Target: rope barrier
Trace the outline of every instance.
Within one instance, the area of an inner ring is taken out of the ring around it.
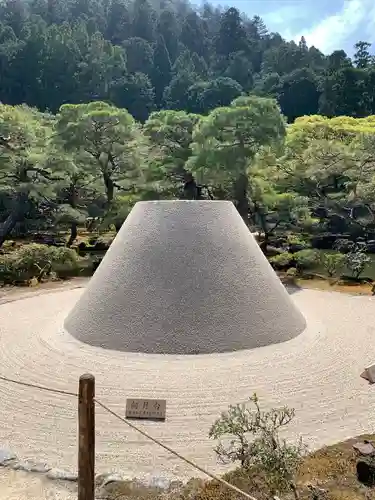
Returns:
[[[172,454],[188,464],[199,471],[203,473],[212,479],[219,482],[227,487],[232,490],[240,494],[245,497],[249,500],[258,500],[253,497],[237,487],[229,483],[223,479],[211,473],[192,461],[188,459],[171,448],[153,437],[143,430],[129,421],[122,417],[95,398],[95,402],[105,410],[127,425],[141,434],[148,439],[152,441]]]
[[[36,384],[29,383],[23,382],[2,376],[0,374],[0,380],[16,384],[17,385],[23,386],[31,388],[36,388],[36,389],[48,392],[66,395],[74,397],[78,397],[78,393],[57,389],[47,387]]]
[[[197,470],[214,480],[222,484],[233,491],[241,495],[249,500],[257,500],[257,499],[235,486],[221,478],[208,471],[155,438],[134,424],[111,409],[95,397],[94,401],[101,407],[110,414],[137,432],[175,456]],[[0,380],[29,388],[33,388],[47,392],[65,395],[79,398],[78,393],[48,387],[37,384],[29,383],[5,377],[0,375]]]

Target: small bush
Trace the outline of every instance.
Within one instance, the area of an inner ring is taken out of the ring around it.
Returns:
[[[297,275],[297,269],[293,267],[294,268],[289,268],[286,273],[286,276],[289,278],[295,278]]]
[[[369,256],[365,253],[361,247],[356,247],[346,255],[345,263],[353,278],[358,279],[370,262],[371,260]]]
[[[287,252],[283,252],[270,258],[270,262],[276,269],[280,269],[288,267],[291,263],[293,259],[293,255],[291,253]]]
[[[297,271],[308,269],[315,267],[319,260],[319,254],[316,250],[310,249],[304,249],[293,254],[293,256],[296,266]]]
[[[321,253],[320,260],[322,265],[327,273],[329,277],[333,277],[341,267],[345,264],[346,256],[338,251],[334,253]]]
[[[299,235],[292,234],[287,236],[287,243],[288,251],[291,252],[295,252],[300,251],[309,247],[309,243],[306,240],[306,239]]]
[[[340,238],[335,241],[333,245],[333,249],[334,249],[341,253],[347,253],[353,250],[354,246],[353,242],[347,239]]]
[[[40,281],[53,272],[58,275],[59,270],[63,268],[72,270],[77,268],[79,258],[76,252],[72,249],[64,247],[56,247],[33,243],[21,247],[11,253],[0,255],[0,281],[4,283],[24,282],[34,278]]]
[[[258,397],[255,393],[249,400],[255,409],[248,408],[245,404],[232,406],[214,423],[210,431],[210,437],[220,440],[225,439],[224,443],[220,441],[215,451],[222,462],[227,463],[239,461],[243,469],[250,471],[253,468],[263,471],[268,490],[272,496],[288,490],[296,493],[295,478],[306,449],[301,440],[295,445],[289,444],[279,436],[280,429],[290,423],[294,417],[294,410],[286,407],[276,408],[266,412],[260,409]]]

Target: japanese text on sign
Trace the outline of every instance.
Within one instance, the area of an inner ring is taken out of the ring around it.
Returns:
[[[166,416],[166,400],[140,399],[126,399],[126,418],[130,418],[147,419],[154,420],[156,419],[161,420],[165,420]]]

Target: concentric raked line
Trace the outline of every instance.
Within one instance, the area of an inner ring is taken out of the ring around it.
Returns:
[[[194,462],[185,457],[149,434],[134,424],[130,422],[111,409],[106,405],[96,398],[93,400],[106,411],[130,427],[134,430],[164,449],[178,458],[182,460],[194,468],[203,473],[212,479],[217,481],[224,485],[228,488],[240,494],[249,500],[258,500],[253,497],[239,488],[229,483],[223,479],[211,473]],[[29,383],[5,377],[0,374],[0,380],[11,383],[30,388],[32,388],[52,393],[61,394],[74,397],[79,397],[78,393],[57,389],[36,384]]]

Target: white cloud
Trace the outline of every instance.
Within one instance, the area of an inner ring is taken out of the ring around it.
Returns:
[[[341,10],[334,14],[326,17],[310,28],[291,37],[297,41],[304,35],[308,45],[313,45],[326,53],[342,48],[346,41],[358,32],[361,36],[357,39],[363,39],[370,42],[375,42],[375,5],[374,0],[344,0]]]
[[[285,28],[286,20],[287,20],[288,24],[296,24],[300,25],[304,23],[308,17],[308,13],[306,13],[305,9],[299,9],[294,5],[285,5],[275,10],[266,13],[261,16],[271,27],[272,25],[272,30],[276,30]],[[285,33],[285,29],[283,30]]]

